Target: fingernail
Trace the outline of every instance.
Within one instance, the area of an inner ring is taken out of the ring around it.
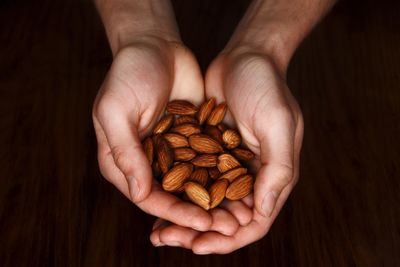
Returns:
[[[164,244],[160,242],[160,243],[153,245],[156,247],[161,247],[166,245]]]
[[[262,202],[262,209],[263,209],[265,213],[263,214],[267,217],[269,217],[271,214],[275,206],[278,195],[276,192],[272,191],[270,191],[270,192],[266,194]]]
[[[212,253],[206,250],[203,251],[196,251],[195,254],[199,255],[203,255],[210,254]]]
[[[182,247],[182,244],[180,242],[176,241],[170,241],[165,243],[169,246],[178,247]]]
[[[131,197],[133,201],[137,200],[140,191],[138,181],[137,179],[133,177],[130,177],[126,179],[131,182],[130,183],[130,191]]]

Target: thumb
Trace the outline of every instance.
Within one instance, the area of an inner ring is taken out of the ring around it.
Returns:
[[[268,124],[263,122],[258,125],[263,125],[261,131],[260,144],[261,152],[260,157],[262,166],[257,175],[254,187],[255,206],[259,213],[267,217],[271,216],[276,204],[277,200],[284,188],[290,184],[294,178],[294,137],[295,129],[294,125],[287,123],[288,120],[276,118],[275,120],[270,120]]]
[[[136,203],[145,199],[149,194],[151,190],[152,180],[152,176],[151,167],[144,152],[141,144],[136,126],[132,124],[122,110],[117,107],[113,108],[107,107],[108,112],[99,112],[99,122],[104,131],[116,167],[122,172],[126,179],[129,187],[129,192],[131,200]]]

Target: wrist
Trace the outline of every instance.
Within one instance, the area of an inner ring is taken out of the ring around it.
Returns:
[[[168,0],[146,0],[142,1],[120,0],[96,0],[96,4],[105,27],[106,32],[113,55],[125,47],[138,42],[142,42],[151,39],[157,39],[167,41],[180,42],[180,38],[178,28],[174,16],[172,8]]]
[[[273,59],[282,71],[286,72],[288,65],[293,54],[300,43],[318,21],[322,18],[335,2],[335,0],[254,0],[249,7],[245,15],[242,19],[231,39],[224,50],[237,50],[238,47],[242,49],[252,50],[264,54]]]

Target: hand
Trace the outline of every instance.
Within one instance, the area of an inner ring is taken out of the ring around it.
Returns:
[[[181,98],[190,100],[196,103],[202,102],[203,96],[203,80],[198,66],[192,53],[179,42],[166,41],[160,38],[146,36],[138,39],[117,52],[111,67],[98,94],[93,107],[93,119],[98,145],[98,159],[101,172],[106,179],[113,184],[128,198],[146,212],[179,224],[201,230],[210,229],[212,217],[200,208],[182,201],[168,193],[163,192],[152,177],[151,167],[143,151],[140,141],[151,130],[162,114],[167,103],[170,99]]]
[[[104,177],[113,184],[128,198],[146,212],[183,226],[204,231],[209,230],[218,231],[224,234],[232,234],[237,230],[239,223],[229,212],[221,209],[216,209],[209,214],[193,204],[181,201],[170,193],[164,192],[158,182],[153,179],[150,165],[142,149],[140,141],[151,130],[162,114],[167,103],[171,99],[186,99],[195,103],[201,103],[204,95],[203,80],[198,66],[191,52],[179,42],[168,42],[154,37],[145,37],[139,42],[133,43],[118,52],[96,99],[93,110],[93,118],[98,144],[98,159],[101,171]]]
[[[267,233],[287,198],[298,180],[299,158],[303,134],[303,121],[301,112],[299,107],[286,85],[284,71],[279,69],[273,60],[264,53],[245,48],[223,53],[211,64],[206,76],[206,93],[208,97],[215,96],[218,102],[226,101],[229,108],[227,123],[238,127],[243,139],[244,144],[256,154],[256,158],[252,163],[252,169],[257,173],[254,188],[254,195],[249,196],[242,201],[251,212],[251,221],[247,224],[241,225],[235,234],[228,236],[213,232],[201,233],[197,231],[173,224],[167,225],[158,223],[151,236],[153,243],[169,240],[175,240],[187,248],[191,248],[194,253],[201,254],[215,253],[219,254],[228,253],[260,239]],[[247,213],[242,207],[241,214]]]

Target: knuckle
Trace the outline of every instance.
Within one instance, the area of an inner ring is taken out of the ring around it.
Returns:
[[[118,168],[126,175],[131,171],[130,162],[130,160],[128,154],[125,149],[122,148],[118,146],[116,146],[111,149],[111,152],[115,163]]]
[[[283,185],[286,185],[290,183],[294,180],[293,170],[294,172],[294,170],[292,166],[288,164],[280,164],[279,169],[278,178]]]

